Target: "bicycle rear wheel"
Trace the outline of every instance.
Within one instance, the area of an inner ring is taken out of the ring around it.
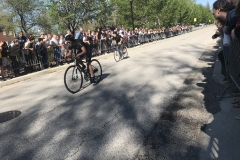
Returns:
[[[91,61],[91,63],[95,77],[95,81],[98,82],[101,80],[102,76],[102,69],[101,65],[98,60],[94,59]]]
[[[120,54],[118,50],[115,50],[114,53],[114,58],[116,62],[119,62],[121,58]]]
[[[123,49],[123,53],[122,57],[125,58],[129,57],[128,56],[128,53],[127,48],[124,44]]]
[[[64,76],[64,83],[66,88],[69,92],[74,94],[75,93],[79,92],[82,86],[83,82],[83,77],[79,67],[72,65],[73,66],[69,66],[66,70]]]

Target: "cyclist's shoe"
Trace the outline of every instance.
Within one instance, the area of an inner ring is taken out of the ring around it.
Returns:
[[[97,83],[95,79],[95,77],[90,77],[90,83]]]

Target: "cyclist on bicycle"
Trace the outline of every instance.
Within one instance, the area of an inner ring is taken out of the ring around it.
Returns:
[[[121,36],[118,34],[116,33],[118,32],[113,32],[113,40],[117,41],[116,42],[116,45],[122,45],[122,40],[123,40]]]
[[[67,35],[65,38],[66,41],[68,45],[68,53],[67,51],[66,57],[72,57],[72,54],[74,51],[76,59],[78,60],[79,64],[81,64],[82,68],[83,71],[86,67],[83,63],[82,59],[85,57],[86,59],[87,68],[88,68],[90,75],[90,83],[96,83],[94,74],[93,69],[91,65],[92,50],[93,46],[93,42],[92,37],[89,37],[88,40],[89,43],[84,43],[82,39],[75,40],[73,36],[71,35]]]

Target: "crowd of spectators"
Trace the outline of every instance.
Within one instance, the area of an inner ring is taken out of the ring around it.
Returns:
[[[57,66],[62,65],[66,62],[65,55],[68,49],[68,46],[65,42],[65,36],[73,33],[68,29],[66,33],[58,35],[59,34],[41,33],[37,39],[31,34],[26,36],[21,32],[19,32],[12,42],[0,42],[1,49],[0,60],[1,76],[3,80],[7,80],[7,78],[17,77],[23,73],[30,73],[39,70]],[[113,32],[116,32],[120,35],[127,41],[134,37],[136,42],[133,46],[140,45],[146,43],[146,41],[142,41],[140,37],[145,36],[165,34],[172,32],[177,32],[179,34],[185,30],[190,30],[193,26],[180,26],[178,25],[173,27],[167,27],[151,29],[147,28],[136,28],[132,30],[124,28],[124,26],[116,27],[111,26],[107,27],[98,27],[94,30],[84,30],[80,27],[76,32],[75,39],[82,38],[84,42],[88,40],[89,37],[92,37],[94,41],[94,56],[98,55],[107,54],[112,51],[112,45],[111,41],[113,37]],[[150,39],[153,41],[154,39]]]

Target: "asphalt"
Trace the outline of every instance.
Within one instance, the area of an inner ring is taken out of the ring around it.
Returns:
[[[216,50],[217,43],[214,41],[204,53],[193,70],[188,76],[184,82],[184,84],[178,91],[178,92],[168,105],[151,132],[145,137],[144,146],[135,157],[135,159],[192,159],[190,160],[197,159],[206,160],[210,159],[225,160],[239,160],[240,154],[239,149],[240,135],[239,137],[240,124],[239,126],[240,121],[235,119],[235,116],[240,115],[240,110],[232,107],[231,102],[235,97],[231,97],[230,95],[225,95],[220,102],[217,98],[221,93],[226,85],[222,83],[223,77],[221,73],[221,64],[217,58],[218,48]],[[17,83],[23,83],[31,79],[36,79],[39,77],[66,69],[69,65],[66,64],[62,66],[44,70],[39,72],[33,73],[20,77],[14,78],[8,81],[0,82],[0,88],[8,86]],[[96,59],[106,59],[113,54],[103,55],[105,56],[96,57]]]

